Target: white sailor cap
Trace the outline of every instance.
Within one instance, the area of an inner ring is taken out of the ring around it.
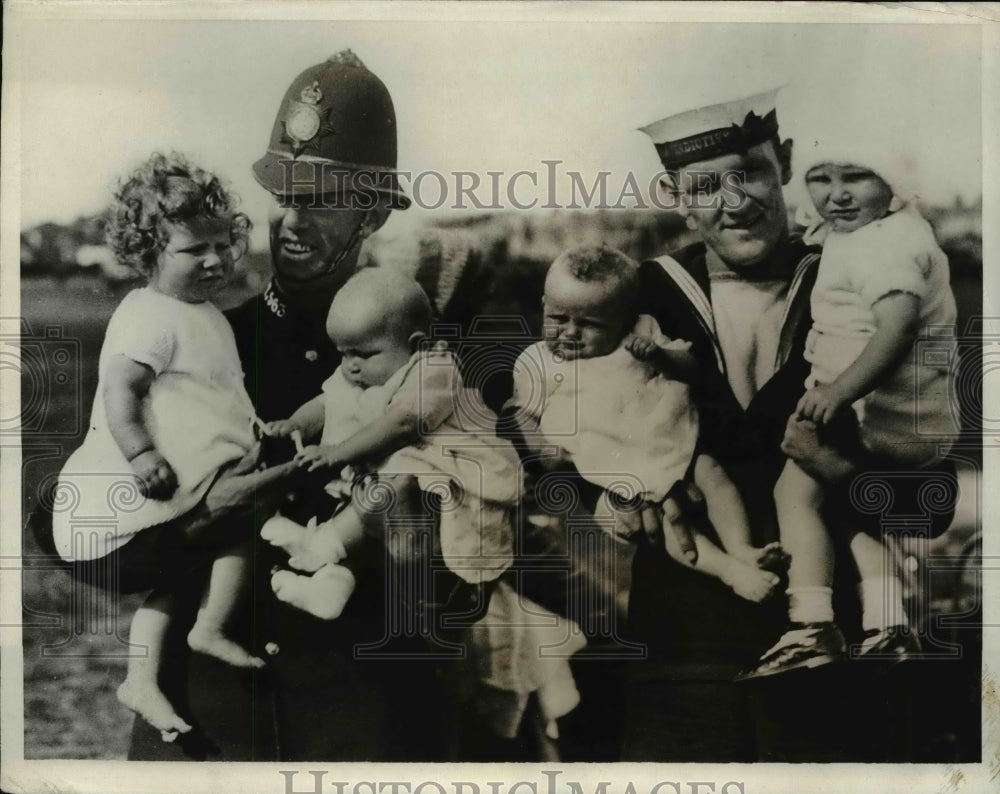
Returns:
[[[674,169],[729,153],[745,153],[749,148],[767,140],[777,133],[776,98],[780,87],[755,95],[682,112],[667,117],[640,128],[652,141],[665,168]]]

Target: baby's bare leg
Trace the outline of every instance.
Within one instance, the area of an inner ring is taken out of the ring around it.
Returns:
[[[832,587],[833,573],[833,550],[828,531],[821,514],[824,494],[822,486],[789,459],[775,487],[775,502],[783,547],[792,557],[789,573],[789,587]]]
[[[694,481],[704,494],[708,516],[725,550],[743,562],[756,567],[778,573],[787,567],[787,557],[783,552],[780,543],[775,542],[758,549],[752,545],[749,519],[742,499],[735,485],[721,465],[709,455],[699,454],[694,470]]]
[[[130,644],[136,646],[129,658],[126,678],[116,691],[119,701],[150,724],[164,733],[164,739],[171,741],[180,733],[191,731],[191,726],[179,717],[159,686],[159,674],[164,654],[164,642],[175,606],[172,596],[153,592],[135,614],[130,629]],[[138,655],[142,646],[146,649],[145,656]]]
[[[225,630],[248,587],[250,565],[248,544],[240,544],[220,554],[213,563],[210,579],[205,591],[196,621],[188,635],[188,644],[194,650],[212,656],[237,667],[261,668],[265,661],[255,656],[225,635]]]
[[[792,460],[788,460],[775,488],[774,494],[782,544],[791,557],[788,579],[789,619],[795,623],[833,622],[832,594],[834,552],[828,531],[821,514],[824,495],[823,487]]]
[[[897,572],[895,562],[889,549],[880,541],[866,534],[859,532],[853,535],[850,542],[850,550],[861,579],[895,576]]]
[[[736,594],[750,601],[760,602],[772,595],[780,580],[774,573],[759,568],[723,551],[704,535],[697,531],[693,533],[695,545],[698,553],[697,562],[693,565],[684,555],[674,532],[668,527],[664,527],[667,551],[673,559],[686,567],[714,576],[732,588]]]
[[[862,606],[862,628],[867,632],[891,630],[910,625],[903,600],[904,586],[896,555],[884,542],[859,531],[850,540],[850,549],[860,577],[859,589]],[[875,634],[866,638],[865,645],[872,645],[881,639],[880,635]]]

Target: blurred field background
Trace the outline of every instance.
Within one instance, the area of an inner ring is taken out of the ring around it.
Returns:
[[[84,435],[96,385],[96,364],[107,320],[124,295],[134,287],[103,246],[100,218],[86,218],[69,225],[44,224],[21,233],[23,481],[22,506],[26,517]],[[678,217],[669,214],[634,211],[470,215],[445,223],[420,243],[378,235],[366,254],[381,264],[416,269],[418,246],[424,246],[418,275],[442,311],[442,321],[460,326],[462,333],[519,323],[528,337],[539,333],[541,288],[545,267],[561,249],[571,244],[604,241],[638,258],[665,253],[692,240]],[[26,530],[23,534],[24,744],[26,758],[124,759],[132,717],[115,699],[114,691],[125,675],[127,627],[139,597],[114,598],[73,582]],[[928,212],[950,260],[953,286],[959,306],[959,331],[967,343],[960,376],[966,460],[959,464],[962,495],[954,526],[929,549],[903,549],[914,577],[910,597],[928,596],[931,609],[922,619],[953,613],[974,613],[979,602],[978,582],[973,569],[926,574],[924,555],[974,555],[979,503],[978,450],[982,414],[978,319],[982,311],[981,205],[956,203]],[[266,252],[250,252],[222,302],[226,308],[263,289],[270,272]],[[496,386],[486,379],[478,384],[487,391]]]

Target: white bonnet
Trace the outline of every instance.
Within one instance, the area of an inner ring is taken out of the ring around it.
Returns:
[[[804,212],[814,220],[817,216],[805,185],[805,176],[811,168],[824,163],[859,166],[870,169],[889,185],[894,194],[893,211],[919,200],[921,193],[919,181],[919,157],[915,148],[915,109],[912,102],[897,91],[888,91],[869,74],[866,80],[851,84],[851,90],[824,95],[818,92],[803,103],[801,124],[793,131],[792,178],[789,186],[789,198],[798,209],[796,220]]]

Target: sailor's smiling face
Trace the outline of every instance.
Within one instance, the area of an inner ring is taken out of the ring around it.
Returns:
[[[734,268],[751,267],[766,257],[787,231],[787,215],[782,188],[790,179],[791,140],[779,146],[772,139],[749,148],[745,153],[728,153],[679,168],[669,187],[676,192],[681,203],[681,212],[687,217],[689,226],[699,231],[704,242],[728,265]]]

